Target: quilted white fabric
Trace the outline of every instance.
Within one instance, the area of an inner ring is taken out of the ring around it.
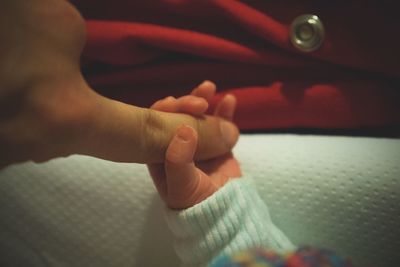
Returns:
[[[53,160],[44,164],[25,163],[9,167],[0,171],[0,266],[98,266],[178,266],[178,261],[172,249],[171,236],[163,219],[162,204],[155,192],[144,165],[114,163],[83,156],[73,156],[68,158]],[[245,173],[254,177],[262,197],[267,203],[274,221],[295,244],[309,244],[331,248],[343,255],[352,257],[356,263],[368,263],[381,267],[400,266],[400,139],[282,135],[243,135],[235,151],[241,163]]]

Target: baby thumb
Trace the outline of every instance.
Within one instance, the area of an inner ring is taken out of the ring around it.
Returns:
[[[198,136],[194,129],[186,125],[182,125],[178,129],[167,149],[166,155],[165,170],[167,182],[167,203],[169,207],[179,209],[188,207],[192,205],[191,201],[199,183],[200,176],[201,174],[194,164],[193,159],[197,146]]]

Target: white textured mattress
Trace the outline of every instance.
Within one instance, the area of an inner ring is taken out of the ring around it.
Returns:
[[[65,159],[56,159],[44,164],[25,163],[13,166],[0,171],[0,266],[179,266],[171,244],[171,236],[162,217],[162,204],[156,194],[144,165],[114,163],[83,156],[73,156]],[[376,266],[400,266],[400,139],[285,135],[243,135],[235,151],[246,174],[253,176],[259,188],[260,194],[267,203],[275,223],[297,244],[309,244],[331,248],[343,255],[352,257],[356,263],[368,262]]]

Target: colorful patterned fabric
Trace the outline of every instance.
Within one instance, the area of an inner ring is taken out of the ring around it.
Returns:
[[[215,260],[213,262],[210,266],[213,267],[353,267],[352,263],[348,260],[343,258],[328,250],[308,247],[302,247],[293,253],[284,255],[281,255],[272,251],[263,249],[255,249],[242,252],[236,253],[231,256],[223,255]]]

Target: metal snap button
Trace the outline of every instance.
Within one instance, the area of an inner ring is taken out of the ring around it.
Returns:
[[[311,52],[317,50],[322,44],[324,40],[325,34],[324,26],[318,16],[310,14],[306,14],[295,18],[291,26],[291,41],[294,46],[301,51],[306,52]]]

